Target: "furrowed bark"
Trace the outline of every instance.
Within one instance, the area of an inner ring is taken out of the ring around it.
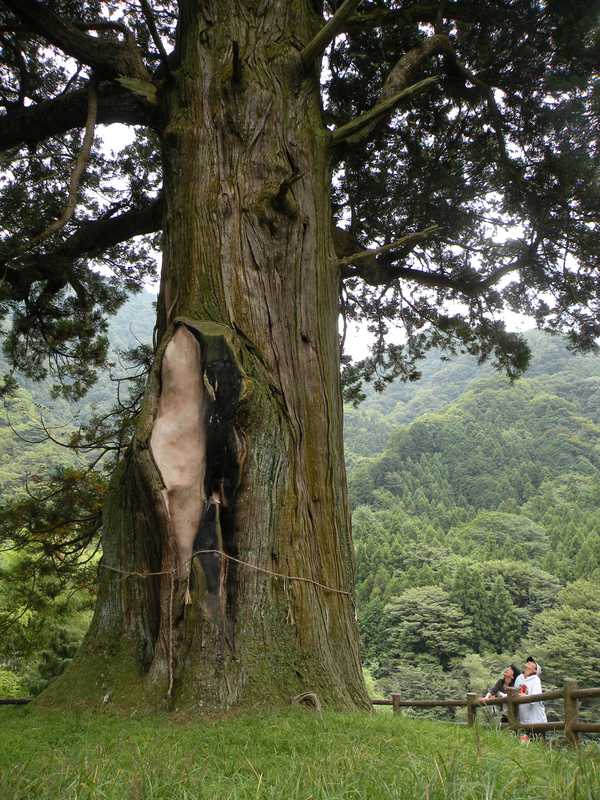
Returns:
[[[259,8],[233,0],[206,3],[180,2],[179,65],[164,96],[163,166],[164,170],[163,263],[158,322],[159,345],[143,411],[129,456],[115,482],[107,508],[101,595],[91,631],[74,666],[46,695],[51,703],[68,687],[71,696],[94,704],[107,695],[120,706],[167,705],[199,711],[286,705],[303,692],[314,693],[325,707],[370,708],[361,675],[353,598],[354,566],[343,460],[337,329],[339,274],[332,241],[328,133],[321,122],[317,76],[305,80],[297,39],[310,42],[321,24],[310,2],[273,1]],[[129,606],[144,604],[143,625],[130,618]]]

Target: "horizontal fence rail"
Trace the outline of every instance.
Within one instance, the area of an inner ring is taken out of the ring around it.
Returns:
[[[403,708],[452,708],[463,707],[467,709],[467,725],[474,725],[478,708],[488,706],[505,706],[508,726],[511,730],[529,732],[563,731],[568,741],[575,745],[579,743],[579,733],[600,733],[600,723],[590,723],[579,720],[579,700],[600,698],[600,687],[585,688],[579,687],[575,681],[567,681],[563,688],[534,695],[519,695],[514,687],[508,688],[506,696],[502,698],[494,697],[486,700],[473,693],[468,693],[464,699],[403,700],[400,693],[392,693],[389,699],[371,699],[373,706],[391,706],[394,713],[400,713]],[[543,701],[562,700],[564,708],[564,719],[545,723],[524,724],[519,721],[518,706]]]
[[[24,705],[29,703],[34,698],[0,698],[0,705]]]

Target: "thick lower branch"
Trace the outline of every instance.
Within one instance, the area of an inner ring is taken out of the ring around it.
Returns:
[[[83,127],[86,119],[88,100],[88,89],[84,88],[54,99],[11,112],[0,118],[0,152],[24,144],[33,144],[53,136],[62,134],[75,127]],[[98,124],[106,124],[119,123],[135,125],[154,125],[151,107],[140,97],[111,82],[102,82],[98,88],[98,109],[97,120]]]

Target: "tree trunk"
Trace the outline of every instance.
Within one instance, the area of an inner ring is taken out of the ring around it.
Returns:
[[[159,343],[135,440],[115,479],[106,509],[98,604],[90,632],[74,664],[46,696],[130,706],[193,708],[211,712],[233,707],[280,706],[303,692],[315,692],[323,704],[339,708],[368,707],[360,667],[353,595],[354,568],[343,459],[337,326],[339,279],[332,242],[329,194],[328,131],[322,126],[317,69],[307,78],[301,74],[300,51],[322,23],[309,0],[222,0],[204,3],[180,1],[179,66],[163,89],[164,242],[157,328]]]

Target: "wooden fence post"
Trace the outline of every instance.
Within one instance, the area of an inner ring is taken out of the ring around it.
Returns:
[[[577,688],[577,682],[573,680],[565,681],[564,688],[564,708],[565,726],[564,728],[565,736],[569,744],[576,746],[579,744],[579,736],[577,731],[573,730],[573,724],[578,720],[579,701],[572,696],[572,692]]]
[[[472,692],[467,693],[467,724],[470,726],[474,726],[476,719],[477,707],[476,703],[478,698],[476,693]]]
[[[394,714],[401,714],[401,708],[399,704],[401,696],[400,693],[392,693],[391,697],[392,699],[392,710]]]
[[[513,701],[514,697],[517,696],[517,690],[513,687],[507,687],[507,716],[509,728],[516,731],[519,723],[517,708]]]

